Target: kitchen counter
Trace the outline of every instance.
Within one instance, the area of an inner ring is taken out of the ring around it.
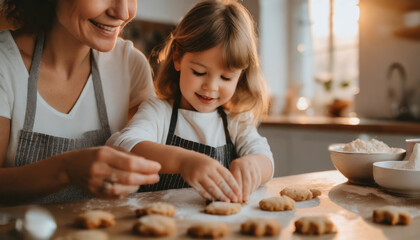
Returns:
[[[261,126],[271,126],[303,129],[324,130],[329,130],[353,132],[363,132],[378,133],[412,135],[420,135],[420,122],[407,122],[388,120],[382,120],[366,119],[354,117],[348,117],[344,118],[342,117],[334,118],[330,117],[298,116],[269,116],[261,121]]]
[[[161,201],[172,203],[177,209],[175,217],[178,230],[177,234],[165,239],[191,239],[185,235],[188,226],[199,221],[221,221],[227,223],[231,229],[230,233],[224,239],[255,239],[255,238],[238,234],[240,223],[251,217],[277,218],[282,226],[282,230],[279,236],[263,238],[268,239],[371,239],[379,240],[384,239],[417,239],[420,233],[420,218],[415,218],[420,215],[420,200],[396,197],[388,194],[375,187],[353,185],[346,183],[347,179],[336,170],[330,171],[318,172],[275,178],[259,189],[252,196],[248,205],[244,205],[240,213],[229,216],[216,216],[204,214],[205,201],[192,189],[169,190],[165,191],[133,194],[129,198],[117,200],[92,199],[78,202],[44,205],[56,218],[58,228],[53,238],[66,235],[77,230],[72,223],[76,216],[83,211],[93,209],[102,209],[112,212],[116,218],[116,226],[101,230],[108,233],[110,239],[140,239],[130,231],[135,220],[134,210],[139,207],[152,202]],[[280,190],[287,186],[300,186],[320,189],[323,193],[320,197],[307,201],[297,202],[294,211],[272,212],[261,211],[258,207],[258,203],[262,198],[277,195]],[[300,216],[326,214],[334,223],[338,231],[336,234],[309,237],[294,233],[294,221]],[[372,210],[385,205],[405,206],[414,218],[409,226],[392,226],[372,223]],[[29,206],[1,207],[0,212],[10,214],[21,217]]]

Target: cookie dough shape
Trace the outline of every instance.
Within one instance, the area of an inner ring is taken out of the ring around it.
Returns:
[[[82,213],[78,215],[75,221],[76,225],[82,228],[90,229],[101,228],[106,228],[115,225],[115,222],[114,215],[108,212],[101,210],[91,210]]]
[[[62,237],[57,238],[54,240],[94,240],[107,240],[109,239],[108,235],[104,232],[97,230],[81,230]]]
[[[174,206],[170,204],[161,202],[156,202],[142,208],[135,210],[136,216],[139,217],[146,215],[150,215],[154,214],[172,217],[175,214],[176,210]]]
[[[405,209],[393,206],[384,206],[373,211],[373,220],[374,222],[387,224],[394,225],[398,224],[405,225],[409,225],[411,222],[411,217],[410,213],[406,210]]]
[[[209,214],[218,215],[230,215],[238,213],[241,209],[242,208],[241,204],[237,203],[223,202],[216,201],[211,203],[205,208],[205,213]]]
[[[295,205],[295,201],[289,197],[287,196],[282,196],[278,197],[274,197],[263,199],[259,202],[259,205],[262,210],[269,211],[281,211],[290,210],[294,209]]]
[[[280,224],[279,223],[276,219],[262,218],[252,218],[241,224],[241,233],[245,234],[246,235],[252,235],[257,237],[266,236],[272,236],[276,235],[280,232],[281,228]]]
[[[176,225],[174,219],[170,217],[159,215],[147,215],[136,220],[136,221],[133,226],[133,231],[138,234],[144,236],[152,236],[156,237],[167,236],[171,235],[176,232]]]
[[[187,231],[187,234],[192,237],[199,238],[216,238],[223,237],[229,232],[229,228],[227,224],[220,222],[203,222],[201,223],[195,224],[189,227]]]
[[[285,187],[280,193],[281,196],[285,196],[284,195],[289,197],[296,201],[301,201],[310,200],[321,195],[321,191],[317,189],[298,188],[290,187]]]
[[[330,233],[335,233],[336,231],[335,225],[333,223],[328,217],[322,215],[320,216],[311,216],[303,217],[295,221],[295,232],[296,232],[307,235],[320,235]]]

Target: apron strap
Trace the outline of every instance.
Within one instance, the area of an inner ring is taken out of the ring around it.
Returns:
[[[96,59],[95,59],[93,50],[91,50],[90,55],[91,69],[93,83],[97,105],[98,112],[99,116],[99,118],[102,128],[110,134],[110,129],[107,112],[102,85],[100,75],[97,64]]]
[[[32,131],[34,123],[36,110],[37,98],[37,85],[38,75],[41,63],[42,54],[43,50],[45,37],[45,32],[37,36],[30,69],[29,74],[28,82],[27,97],[27,101],[25,117],[24,123],[23,130],[28,131]]]
[[[180,94],[178,94],[176,98],[174,100],[172,112],[171,116],[170,125],[166,142],[166,145],[170,145],[173,138],[176,126],[178,115],[178,110],[180,102],[181,96],[180,98]]]
[[[228,130],[227,116],[222,106],[219,106],[218,109],[218,111],[221,116],[223,121],[224,129],[225,133],[226,141],[227,144],[231,144],[233,145],[232,141],[231,140],[230,134]]]

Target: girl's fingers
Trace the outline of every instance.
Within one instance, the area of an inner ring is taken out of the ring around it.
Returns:
[[[229,201],[229,198],[226,196],[224,194],[221,190],[216,184],[210,177],[205,177],[200,183],[207,192],[211,195],[213,199],[219,200],[227,202]]]
[[[243,201],[248,201],[249,196],[251,191],[251,186],[252,182],[251,177],[249,171],[245,171],[241,173],[242,175],[243,194]]]
[[[238,202],[243,202],[243,196],[242,183],[243,185],[242,181],[242,177],[241,172],[238,168],[236,168],[232,170],[232,174],[233,176],[236,180],[239,188],[238,195]]]
[[[212,179],[223,193],[224,195],[228,197],[230,201],[235,202],[239,201],[238,200],[237,197],[234,192],[231,188],[230,184],[228,184],[221,174],[217,173],[214,175],[210,176]],[[235,185],[236,185],[236,181],[234,180],[233,176],[231,176],[231,180],[235,181]],[[229,175],[231,175],[230,172]]]
[[[197,182],[190,185],[205,199],[208,200],[213,200],[213,198],[203,187],[199,182]]]
[[[217,169],[219,174],[220,174],[229,186],[230,189],[237,195],[240,191],[239,185],[238,185],[237,181],[230,171],[224,167],[221,166],[221,167]]]

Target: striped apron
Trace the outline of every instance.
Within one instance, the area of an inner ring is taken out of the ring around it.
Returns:
[[[223,122],[226,140],[226,144],[218,147],[214,147],[192,141],[184,139],[174,134],[178,117],[178,110],[180,102],[179,96],[174,102],[171,118],[170,126],[166,142],[166,145],[178,146],[190,150],[205,154],[213,158],[218,161],[224,166],[229,169],[232,161],[237,158],[236,150],[234,144],[232,143],[228,129],[227,118],[226,114],[222,107],[218,107],[218,112],[222,118]],[[169,189],[186,188],[190,187],[183,179],[180,174],[160,174],[160,180],[158,183],[151,185],[142,185],[139,190],[139,192],[156,191]]]
[[[27,103],[23,129],[21,130],[15,160],[15,166],[18,167],[37,162],[38,161],[64,152],[96,146],[104,145],[111,134],[107,114],[100,77],[97,65],[92,52],[90,59],[92,68],[91,72],[99,117],[102,129],[90,131],[83,133],[82,137],[74,139],[54,136],[36,132],[33,132],[37,101],[37,86],[38,76],[44,44],[45,35],[41,33],[36,40],[34,52],[29,74],[28,84]],[[84,192],[80,187],[73,185],[61,191],[47,196],[35,202],[39,203],[60,202],[78,200],[91,197],[88,193]]]

